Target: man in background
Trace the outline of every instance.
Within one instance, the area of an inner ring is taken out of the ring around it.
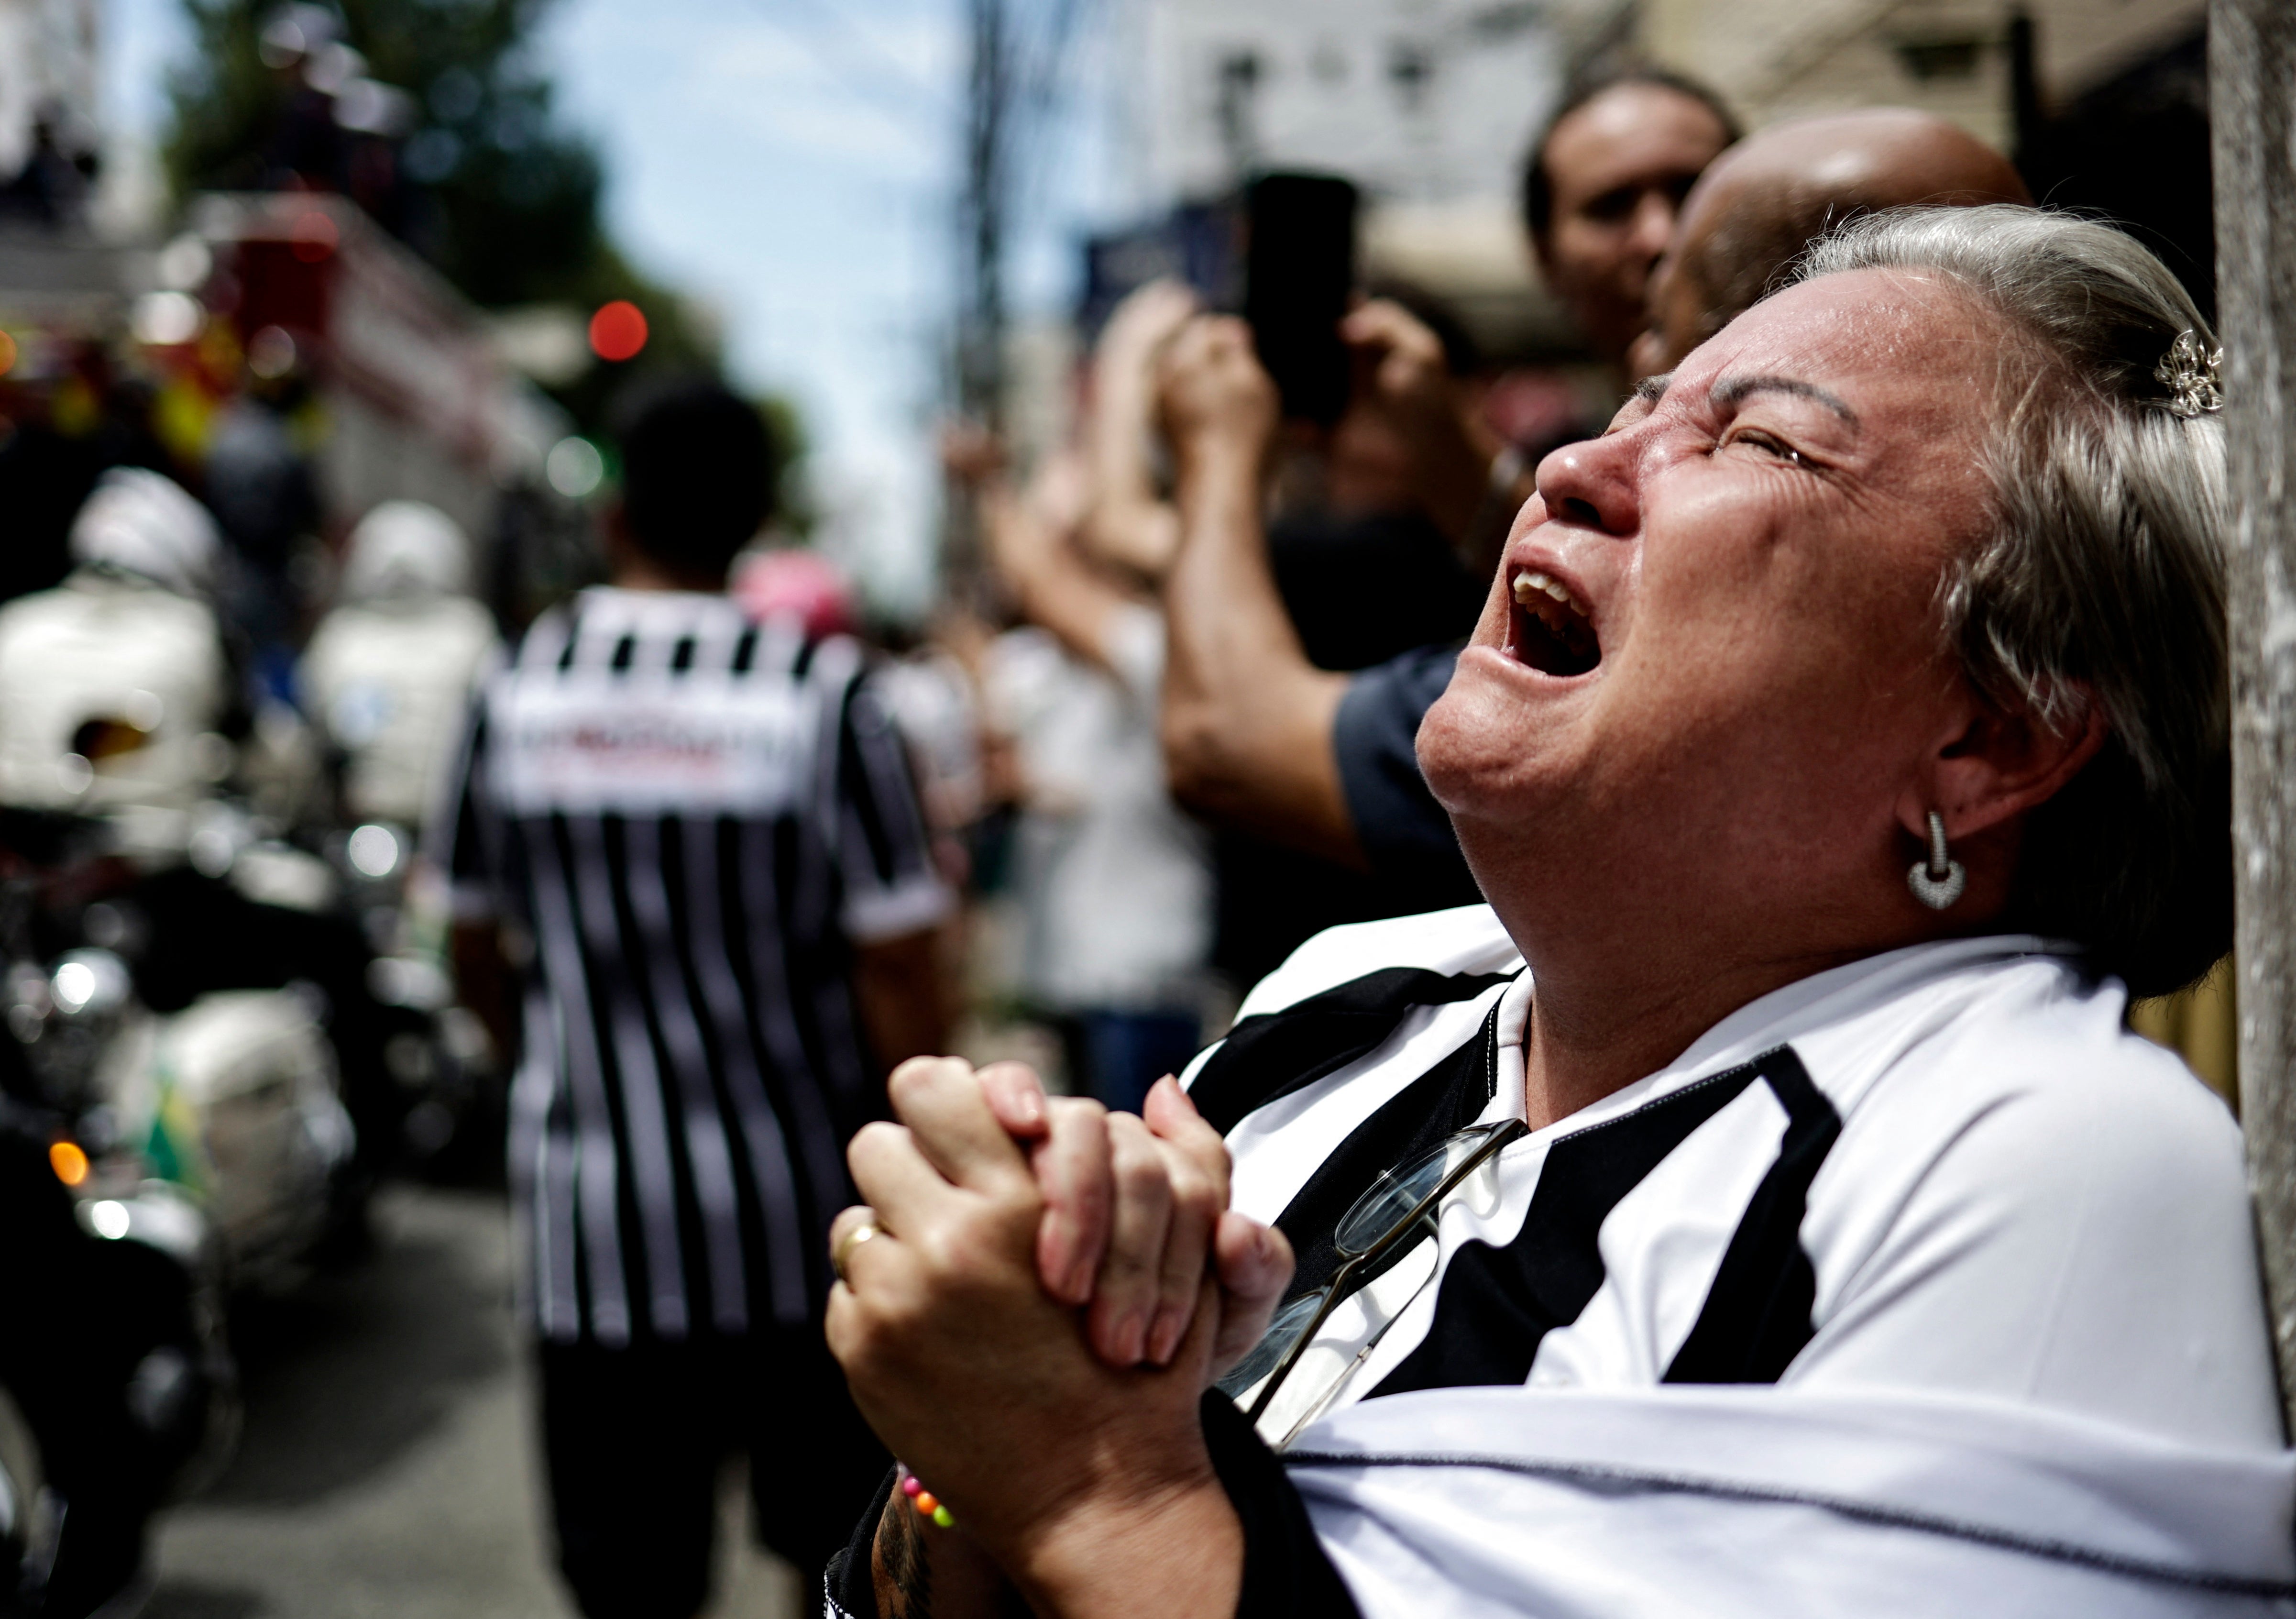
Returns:
[[[1025,925],[1021,984],[1061,1035],[1071,1084],[1114,1109],[1138,1114],[1158,1078],[1181,1071],[1203,1041],[1205,979],[1214,918],[1209,839],[1169,799],[1156,733],[1164,631],[1149,582],[1121,573],[1090,555],[1078,541],[1092,478],[1077,449],[1059,448],[1044,457],[1025,488],[1015,488],[986,436],[951,434],[943,459],[973,499],[992,566],[1021,623],[992,641],[982,662],[984,709],[1012,736],[1022,796],[1013,853],[1014,889]],[[1110,326],[1122,347],[1126,313]]]
[[[1169,644],[1163,741],[1176,798],[1218,825],[1260,839],[1263,867],[1311,873],[1314,900],[1252,907],[1260,916],[1292,918],[1292,933],[1259,941],[1246,982],[1323,925],[1472,901],[1477,894],[1447,821],[1421,783],[1412,746],[1420,717],[1447,683],[1464,624],[1449,637],[1423,632],[1352,667],[1319,657],[1282,580],[1283,549],[1272,542],[1261,493],[1280,440],[1274,389],[1240,323],[1204,318],[1173,342],[1161,372],[1161,413],[1177,476],[1180,548],[1164,584]],[[1525,161],[1523,223],[1544,278],[1579,325],[1588,351],[1623,380],[1626,349],[1643,325],[1648,274],[1666,247],[1682,198],[1738,132],[1726,108],[1703,86],[1658,70],[1629,67],[1591,76],[1570,88]],[[1403,455],[1412,499],[1455,547],[1475,555],[1471,620],[1510,519],[1531,492],[1538,457],[1553,446],[1504,447],[1476,420],[1437,333],[1396,302],[1374,301],[1350,314],[1341,331],[1358,357],[1353,413],[1381,423]],[[1354,570],[1332,567],[1329,581],[1378,611],[1382,603]]]
[[[1653,67],[1633,66],[1591,73],[1567,89],[1525,162],[1521,201],[1523,220],[1543,280],[1572,316],[1590,356],[1613,370],[1623,366],[1628,346],[1643,329],[1649,277],[1672,235],[1684,200],[1706,167],[1742,136],[1734,118],[1716,94],[1688,78]]]
[[[470,539],[448,514],[422,502],[392,499],[369,511],[350,534],[335,604],[321,621],[302,654],[299,681],[308,711],[341,763],[340,806],[349,818],[390,822],[418,834],[438,804],[475,685],[501,654],[493,615],[472,596]]]
[[[1647,327],[1632,348],[1630,369],[1637,380],[1667,372],[1766,294],[1813,240],[1857,214],[1902,206],[2030,202],[2029,192],[2009,159],[1939,117],[1909,109],[1881,108],[1799,119],[1767,128],[1733,147],[1710,168],[1686,199],[1671,245],[1652,275]]]
[[[848,1137],[881,1110],[888,1065],[947,1043],[933,934],[951,900],[934,867],[901,744],[849,637],[810,638],[791,617],[752,624],[723,592],[729,565],[770,513],[768,438],[755,409],[713,383],[691,383],[647,403],[623,434],[624,493],[608,535],[611,582],[541,618],[480,701],[442,864],[455,882],[465,993],[485,1002],[496,924],[525,945],[523,1057],[512,1095],[510,1167],[523,1235],[525,1303],[537,1333],[542,1426],[561,1570],[590,1619],[689,1619],[706,1601],[718,1471],[729,1450],[746,1449],[759,1537],[800,1567],[820,1567],[865,1506],[886,1465],[820,1342],[829,1220],[853,1198],[841,1158]]]

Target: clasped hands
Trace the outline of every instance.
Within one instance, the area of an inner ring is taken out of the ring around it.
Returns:
[[[1032,1072],[1014,1063],[976,1070],[957,1058],[916,1058],[894,1071],[888,1089],[898,1122],[868,1125],[851,1143],[848,1158],[866,1205],[840,1213],[830,1235],[845,1272],[830,1299],[827,1335],[862,1409],[882,1437],[952,1508],[963,1530],[1039,1604],[1070,1611],[1060,1595],[1110,1574],[1127,1527],[1164,1514],[1228,1521],[1205,1455],[1196,1406],[1203,1391],[1258,1340],[1292,1275],[1292,1255],[1281,1233],[1227,1209],[1228,1159],[1223,1141],[1170,1078],[1159,1082],[1137,1118],[1080,1098],[1046,1097]],[[848,1242],[865,1223],[878,1234]]]

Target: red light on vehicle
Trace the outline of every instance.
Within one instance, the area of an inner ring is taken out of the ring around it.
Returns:
[[[15,340],[4,331],[0,331],[0,377],[4,377],[12,371],[19,357],[19,349]]]
[[[595,312],[589,325],[589,342],[599,357],[611,362],[628,360],[642,350],[649,338],[649,326],[642,311],[632,302],[618,300],[605,304]]]
[[[70,1140],[58,1140],[51,1145],[47,1154],[52,1169],[61,1181],[68,1187],[78,1187],[87,1179],[90,1169],[89,1161],[84,1150]]]
[[[291,251],[299,261],[314,264],[322,262],[332,255],[338,244],[339,234],[333,221],[324,213],[313,210],[303,214],[295,221],[291,232]]]

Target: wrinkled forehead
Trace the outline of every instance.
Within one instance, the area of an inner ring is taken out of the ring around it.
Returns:
[[[1913,270],[1863,270],[1824,276],[1787,288],[1748,309],[1685,358],[1674,375],[1690,397],[1703,396],[1718,381],[1742,372],[1792,377],[1826,390],[1849,406],[1869,434],[1947,434],[1958,442],[1979,439],[1998,410],[2010,374],[2023,367],[2019,337],[1970,290],[1941,273]]]

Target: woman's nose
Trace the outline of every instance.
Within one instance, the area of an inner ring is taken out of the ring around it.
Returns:
[[[1632,532],[1637,523],[1637,505],[1634,490],[1635,453],[1631,429],[1559,448],[1540,461],[1535,485],[1551,519],[1619,536]]]

